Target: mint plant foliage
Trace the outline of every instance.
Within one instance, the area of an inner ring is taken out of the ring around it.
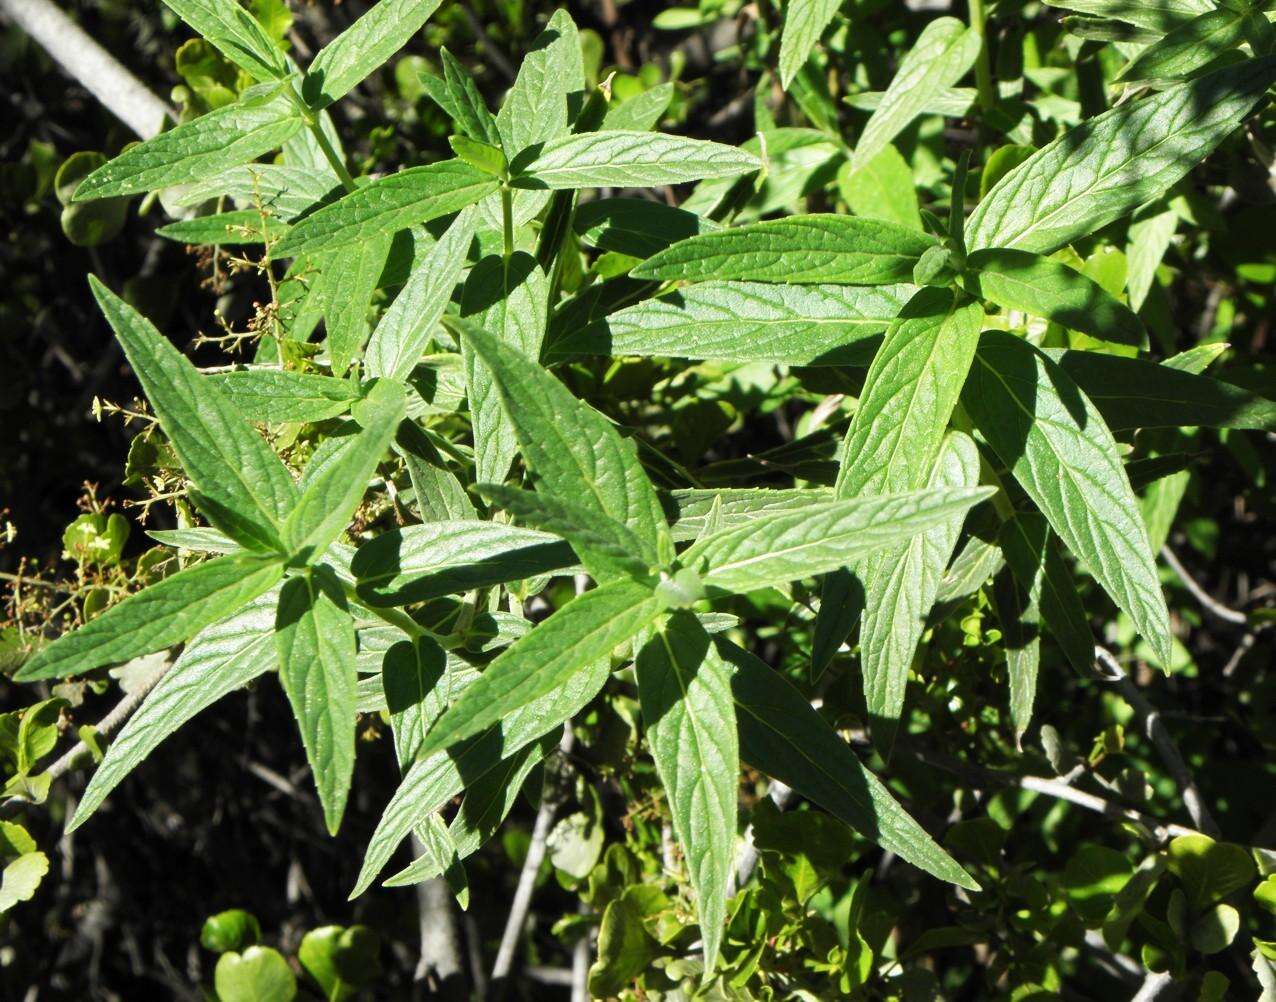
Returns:
[[[809,212],[793,198],[766,202],[792,164],[771,142],[737,145],[653,129],[661,114],[586,85],[577,26],[559,10],[493,110],[458,55],[444,50],[422,86],[452,123],[452,157],[354,177],[325,112],[385,64],[434,16],[439,0],[382,0],[300,67],[238,3],[168,1],[175,14],[255,81],[231,102],[128,149],[81,180],[75,202],[168,191],[199,210],[159,231],[182,243],[255,247],[281,288],[277,327],[246,367],[204,374],[98,276],[91,288],[181,469],[192,523],[179,532],[187,565],[43,647],[16,672],[22,682],[61,680],[183,644],[175,664],[111,743],[69,825],[80,828],[133,767],[216,699],[273,672],[292,706],[328,830],[337,833],[358,771],[358,716],[372,707],[387,715],[403,780],[373,831],[354,893],[455,872],[491,837],[565,726],[610,684],[632,686],[698,924],[703,978],[711,979],[735,926],[740,768],[754,769],[939,882],[979,892],[978,868],[909,811],[889,758],[907,736],[910,672],[954,594],[999,576],[996,615],[1005,621],[1006,707],[1015,742],[1031,727],[1043,647],[1057,647],[1073,670],[1091,670],[1095,619],[1121,617],[1164,671],[1176,660],[1159,556],[1136,490],[1130,431],[1182,427],[1276,431],[1276,405],[1260,394],[1166,359],[1128,292],[1083,269],[1076,245],[1180,191],[1184,179],[1244,131],[1276,82],[1276,58],[1260,50],[1268,20],[1245,4],[1189,17],[1111,71],[1112,107],[1041,133],[1015,125],[989,75],[986,28],[946,16],[929,21],[860,126],[846,129],[810,80],[835,17],[858,17],[850,4],[784,3],[777,75],[840,164],[839,198]],[[641,424],[619,424],[588,375],[608,356],[826,373],[844,397],[802,395],[827,425],[821,462],[783,467],[792,483],[698,476],[695,456],[662,454]],[[948,198],[919,205],[912,169],[895,146],[917,122],[939,116],[968,119],[967,156],[939,166]],[[777,619],[793,616],[810,627],[809,679],[789,677],[761,659],[755,624],[720,618],[762,593]],[[868,741],[855,746],[820,710],[819,679],[854,662],[849,684],[862,686]],[[415,832],[427,853],[397,875],[385,872],[398,847]],[[318,444],[302,462],[292,444],[297,426],[323,425]],[[501,616],[490,647],[476,646],[475,622]],[[1118,22],[1136,4],[1081,4]],[[539,594],[549,614],[524,615]]]

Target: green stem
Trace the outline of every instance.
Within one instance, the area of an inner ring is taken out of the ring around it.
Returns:
[[[341,585],[347,600],[384,622],[400,630],[413,639],[428,635],[429,631],[422,627],[404,611],[395,608],[377,607],[368,604],[360,598],[355,588],[350,582],[342,580]]]
[[[982,110],[987,111],[995,107],[997,100],[997,93],[994,86],[986,34],[986,17],[985,0],[969,0],[969,17],[970,25],[979,38],[980,46],[975,65],[975,70],[978,104]]]
[[[501,190],[501,199],[503,224],[504,256],[507,262],[512,255],[514,250],[514,223],[512,197],[512,192],[508,185],[502,185]]]
[[[354,179],[343,161],[331,144],[324,132],[317,112],[312,110],[294,86],[288,89],[289,95],[299,111],[307,127],[316,141],[321,151],[338,177],[344,188],[349,192],[355,190],[356,186]]]

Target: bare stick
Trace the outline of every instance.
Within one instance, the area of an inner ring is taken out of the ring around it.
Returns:
[[[452,893],[445,879],[439,876],[417,884],[417,893],[419,916],[419,957],[413,980],[426,983],[431,993],[440,993],[449,982],[453,983],[462,976],[462,969],[459,942],[452,906]],[[417,855],[425,853],[427,849],[414,832],[411,838]]]
[[[492,971],[492,982],[500,982],[508,978],[515,953],[525,925],[537,874],[547,852],[547,841],[559,804],[559,798],[551,789],[545,789],[534,823],[531,839]],[[565,755],[570,753],[574,740],[569,721],[565,726],[559,750]]]
[[[1202,832],[1216,839],[1221,837],[1220,829],[1201,795],[1191,772],[1161,719],[1159,712],[1147,699],[1127,676],[1119,684],[1123,696],[1144,719],[1144,730],[1176,783],[1185,806],[1195,826]]]
[[[1248,617],[1243,613],[1222,604],[1212,597],[1191,575],[1168,546],[1162,546],[1161,556],[1180,579],[1192,595],[1207,612],[1224,621],[1242,626],[1248,622]]]
[[[57,62],[65,72],[83,86],[114,115],[144,140],[161,132],[165,117],[175,119],[175,113],[158,97],[49,0],[0,0],[0,13],[23,30]]]

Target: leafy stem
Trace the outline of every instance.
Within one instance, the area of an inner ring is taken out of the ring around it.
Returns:
[[[997,97],[993,81],[986,31],[986,17],[985,0],[969,0],[969,19],[971,27],[979,37],[980,45],[975,64],[977,98],[980,108],[986,112],[995,106]]]

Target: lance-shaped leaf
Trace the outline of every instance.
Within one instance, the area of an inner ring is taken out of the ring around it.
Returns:
[[[1014,731],[1016,747],[1021,747],[1021,740],[1030,725],[1034,709],[1040,662],[1041,636],[1040,590],[1025,586],[1006,568],[994,581],[993,602],[1002,634],[1002,644],[1007,674],[1009,715]]]
[[[287,75],[288,67],[283,53],[252,14],[235,0],[164,0],[165,4],[212,46],[258,81],[279,79]]]
[[[269,210],[244,209],[197,217],[168,224],[155,230],[157,235],[176,242],[191,245],[250,245],[279,240],[288,230],[287,224],[268,214]]]
[[[600,690],[610,674],[608,662],[602,657],[545,694],[507,715],[498,725],[458,747],[417,758],[386,807],[369,843],[351,898],[358,896],[371,885],[403,840],[424,817],[439,809],[460,791],[530,743],[551,732],[585,706]]]
[[[415,759],[429,729],[446,707],[453,693],[447,673],[449,668],[447,653],[431,637],[422,636],[396,643],[383,654],[381,682],[392,729],[396,756],[401,769],[406,770]]]
[[[476,210],[471,207],[462,211],[428,252],[415,263],[406,282],[373,331],[365,352],[365,363],[369,377],[384,376],[398,380],[404,380],[419,360],[458,283],[474,233],[477,219]]]
[[[345,528],[366,491],[369,479],[386,453],[404,412],[405,396],[401,386],[393,381],[379,380],[373,387],[360,413],[364,429],[342,441],[336,452],[315,475],[306,477],[306,487],[284,527],[284,540],[293,557],[308,562],[320,556]]]
[[[1137,428],[1191,426],[1276,431],[1276,402],[1240,387],[1167,364],[1088,351],[1047,350],[1048,354],[1082,389],[1113,431]]]
[[[912,168],[894,145],[888,144],[860,168],[851,172],[849,164],[839,170],[838,181],[839,189],[855,215],[894,222],[919,232],[923,228],[916,191],[916,183]]]
[[[852,169],[857,170],[866,165],[936,99],[965,75],[973,65],[981,47],[980,35],[955,18],[941,17],[930,22],[901,61],[894,77],[863,130],[854,150]]]
[[[749,362],[771,362],[803,366],[863,364],[875,348],[874,336],[886,329],[914,290],[904,285],[865,287],[831,285],[797,286],[751,282],[706,282],[687,286],[660,298],[646,300],[572,333],[552,344],[551,358],[582,354],[657,356]]]
[[[512,160],[529,147],[549,141],[567,133],[569,119],[568,98],[583,91],[585,82],[580,50],[579,32],[566,10],[558,10],[550,19],[544,31],[534,39],[520,65],[517,76],[496,117],[496,124],[507,157]]]
[[[1109,341],[1141,347],[1147,336],[1137,315],[1093,280],[1064,264],[1026,251],[994,248],[971,253],[967,262],[971,271],[963,280],[964,287],[973,294],[1008,310],[1018,310]]]
[[[308,167],[261,163],[251,163],[228,169],[209,178],[169,192],[177,205],[196,206],[219,196],[228,197],[243,209],[252,211],[259,216],[258,206],[265,209],[276,219],[287,221],[312,210],[319,204],[338,195],[342,190],[330,172]]]
[[[570,547],[550,534],[494,522],[476,521],[435,522],[383,533],[358,548],[351,565],[357,580],[360,599],[374,606],[401,605],[532,577],[573,566],[577,559]]]
[[[760,169],[761,163],[753,154],[724,144],[644,131],[608,131],[568,135],[546,142],[532,161],[520,169],[511,182],[516,187],[536,189],[570,189],[590,187],[645,187],[680,183],[707,178],[732,177]]]
[[[880,551],[857,565],[864,592],[864,613],[860,639],[863,686],[874,744],[889,755],[901,717],[908,673],[964,522],[964,512],[919,535],[900,548]],[[979,456],[974,441],[960,432],[949,432],[934,464],[929,486],[933,489],[975,487],[979,477]]]
[[[442,0],[381,0],[338,36],[322,48],[307,69],[302,87],[303,96],[311,107],[317,109],[325,107],[341,97],[384,63],[411,39],[438,7]]]
[[[617,104],[613,104],[608,107],[602,121],[601,129],[607,131],[651,131],[668,109],[676,92],[673,82],[667,82],[650,88]],[[578,118],[576,130],[583,131]],[[648,201],[647,205],[661,204]]]
[[[445,48],[440,48],[440,55],[444,76],[444,80],[450,100],[448,111],[463,133],[473,139],[497,146],[501,145],[501,138],[496,121],[489,110],[473,78],[462,64]]]
[[[595,199],[577,207],[573,216],[572,225],[577,235],[586,246],[642,258],[648,257],[681,240],[703,233],[721,230],[720,224],[692,212],[645,199],[622,197]]]
[[[410,227],[460,210],[479,201],[496,190],[499,184],[495,178],[456,158],[434,164],[406,169],[371,182],[318,210],[296,224],[285,239],[271,249],[271,258],[294,257],[300,254],[332,249]]]
[[[345,413],[359,396],[359,387],[352,382],[323,375],[275,369],[250,369],[213,374],[206,377],[223,392],[249,421],[269,424],[318,422]]]
[[[589,508],[582,507],[556,495],[530,492],[498,484],[479,484],[476,489],[489,501],[508,512],[519,522],[560,537],[570,543],[591,575],[600,582],[620,577],[645,577],[651,574],[652,568],[642,563],[635,555],[643,550],[642,543],[628,527]]]
[[[476,851],[493,836],[518,799],[522,786],[532,771],[558,744],[559,736],[551,733],[505,759],[474,782],[467,785],[461,806],[447,829],[458,859],[463,860]],[[444,869],[432,853],[416,858],[407,868],[382,882],[386,887],[405,886],[423,882],[441,874]]]
[[[315,292],[319,298],[325,322],[328,360],[333,376],[342,376],[356,359],[368,333],[368,316],[379,279],[385,267],[391,244],[391,234],[384,233],[355,244],[344,246],[324,256]]]
[[[1098,411],[1066,374],[1042,352],[1018,338],[1002,332],[984,332],[961,400],[978,428],[1071,551],[1147,639],[1163,663],[1168,663],[1171,643],[1168,614],[1145,527],[1111,433]]]
[[[492,254],[477,263],[468,276],[461,297],[461,315],[522,355],[534,361],[539,358],[548,320],[549,280],[533,256],[520,250],[508,258]],[[479,481],[496,483],[505,479],[519,446],[513,419],[502,405],[491,371],[481,357],[475,353],[467,338],[461,344],[466,373],[466,388],[475,447],[475,475]]]
[[[841,5],[841,0],[791,0],[786,6],[779,58],[781,84],[786,90],[808,59],[820,37],[833,19]]]
[[[927,491],[826,502],[795,511],[780,511],[710,535],[694,543],[678,559],[682,565],[697,570],[706,586],[727,591],[742,592],[825,573],[880,548],[903,542],[915,535],[942,524],[992,494],[990,488]]]
[[[671,553],[668,531],[656,493],[637,458],[633,443],[622,438],[606,418],[570,393],[564,385],[537,364],[498,342],[489,333],[466,326],[461,333],[489,369],[515,430],[524,459],[537,478],[539,489],[628,526],[642,544],[635,556],[653,567],[663,563]]]
[[[321,570],[287,580],[281,593],[275,626],[280,679],[298,724],[329,832],[335,835],[344,812],[354,767],[357,677],[355,664],[356,644],[354,624],[339,587]]]
[[[149,756],[162,741],[207,707],[277,665],[273,636],[277,593],[274,589],[257,598],[229,618],[203,629],[195,636],[110,743],[106,754],[79,802],[67,830],[69,834],[86,821],[109,794],[138,765]]]
[[[922,254],[936,243],[930,236],[892,223],[858,217],[816,214],[760,222],[685,239],[650,258],[632,270],[632,277],[661,280],[745,280],[799,284],[832,283],[854,285],[880,285],[911,281],[913,269]]]
[[[662,608],[649,586],[622,578],[577,596],[509,648],[502,652],[464,692],[432,728],[420,753],[423,757],[448,748],[499,722],[504,716],[563,685],[569,678],[608,656],[613,648],[631,639],[654,621]]]
[[[636,658],[638,686],[647,739],[668,799],[676,836],[681,844],[698,909],[707,970],[712,970],[718,954],[735,851],[737,790],[739,778],[739,754],[730,672],[713,647],[710,637],[690,611],[678,610],[653,634]]]
[[[714,531],[747,522],[775,511],[802,508],[810,504],[835,500],[832,489],[827,488],[771,489],[738,488],[721,490],[681,489],[670,492],[664,499],[675,539],[681,541],[697,539],[711,522],[715,522]]]
[[[892,494],[924,488],[930,480],[943,438],[973,356],[983,318],[982,308],[976,303],[962,303],[952,290],[931,287],[922,289],[904,306],[869,368],[857,410],[842,446],[836,488],[839,497],[848,498]],[[863,608],[863,581],[854,579],[848,571],[839,571],[824,581],[813,649],[813,672],[818,677],[853,628]]]
[[[294,505],[298,492],[289,472],[267,443],[251,428],[219,387],[205,378],[148,321],[91,275],[89,283],[102,311],[112,327],[158,419],[194,487],[196,503],[215,525],[246,546],[259,549],[280,548],[280,526]]]
[[[973,879],[917,824],[822,717],[794,687],[762,661],[719,635],[714,637],[715,646],[731,672],[731,686],[739,728],[741,759],[789,786],[882,847],[943,880],[972,889],[979,888]]]
[[[1004,523],[998,542],[1009,566],[1020,586],[1038,607],[1042,620],[1055,638],[1071,666],[1079,673],[1088,673],[1094,661],[1094,639],[1074,581],[1045,518],[1036,512],[1018,512]]]
[[[275,85],[259,85],[265,92],[254,87],[236,102],[180,125],[131,148],[87,176],[75,190],[74,202],[141,193],[169,186],[203,180],[228,169],[245,163],[276,149],[303,126],[300,114],[290,98]]]
[[[1121,81],[1145,81],[1183,78],[1241,43],[1245,38],[1244,15],[1224,7],[1208,11],[1175,28],[1146,47],[1121,70],[1115,79]]]
[[[1276,58],[1270,56],[1243,62],[1138,101],[1124,103],[1071,129],[1004,176],[978,205],[966,226],[970,251],[993,247],[1012,248],[1046,254],[1127,214],[1166,191],[1225,140],[1276,78]]]
[[[282,564],[276,560],[251,555],[228,555],[192,566],[163,579],[102,612],[78,630],[64,635],[38,652],[13,675],[19,681],[60,678],[158,651],[191,638],[205,627],[224,618],[274,586],[282,576]]]

